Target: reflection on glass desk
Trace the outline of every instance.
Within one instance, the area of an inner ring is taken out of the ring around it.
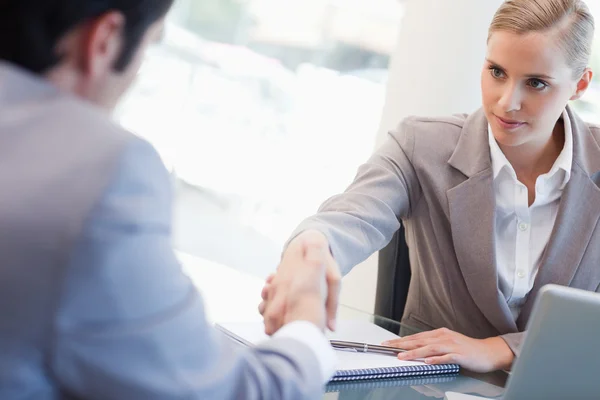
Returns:
[[[501,372],[486,374],[476,374],[465,371],[458,375],[402,379],[396,379],[330,383],[326,388],[324,399],[335,400],[352,400],[367,399],[371,400],[438,399],[444,399],[445,392],[455,392],[492,398],[497,398],[502,395],[508,374]],[[417,329],[383,317],[371,314],[342,305],[338,311],[338,318],[342,320],[360,320],[372,322],[395,334],[417,333]]]

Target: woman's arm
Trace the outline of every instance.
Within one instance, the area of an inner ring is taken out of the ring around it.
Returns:
[[[329,199],[320,208],[317,214],[303,221],[292,235],[292,240],[302,232],[309,230],[319,231],[326,237],[333,255],[340,267],[342,274],[348,273],[352,268],[386,245],[399,227],[399,219],[410,215],[412,205],[416,204],[421,195],[421,190],[411,159],[414,146],[414,137],[410,122],[403,122],[396,131],[390,133],[386,141],[358,171],[355,179],[345,192]]]

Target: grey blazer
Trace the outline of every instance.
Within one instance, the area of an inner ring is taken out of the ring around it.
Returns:
[[[389,242],[402,220],[405,225],[412,269],[412,277],[403,323],[423,329],[446,327],[472,337],[483,338],[502,335],[517,356],[536,294],[543,285],[551,283],[575,287],[591,291],[600,291],[600,145],[600,128],[586,124],[568,107],[568,113],[573,129],[574,154],[571,178],[563,194],[555,226],[543,258],[535,284],[516,323],[498,286],[494,242],[494,220],[495,204],[492,169],[487,130],[488,123],[482,109],[471,115],[460,115],[444,118],[408,118],[390,133],[386,143],[360,168],[354,181],[345,193],[333,197],[324,203],[316,215],[305,220],[293,235],[307,229],[316,229],[327,235],[334,256],[345,273]]]
[[[44,400],[70,398],[101,399],[314,399],[322,394],[322,378],[317,358],[304,344],[288,338],[274,339],[250,351],[241,351],[217,335],[206,321],[201,297],[180,267],[171,247],[171,181],[156,151],[149,144],[117,126],[91,106],[60,92],[40,79],[0,63],[0,259],[0,399]]]

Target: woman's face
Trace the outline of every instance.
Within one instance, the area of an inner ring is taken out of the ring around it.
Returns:
[[[574,79],[573,69],[567,65],[566,58],[562,51],[555,45],[556,39],[552,34],[534,32],[523,34],[501,31],[497,31],[492,34],[488,43],[486,61],[483,69],[481,82],[483,103],[486,115],[495,138],[501,145],[513,147],[528,144],[543,146],[547,143],[557,122],[570,99],[575,99],[581,96],[587,87],[591,73],[585,73],[583,79]]]

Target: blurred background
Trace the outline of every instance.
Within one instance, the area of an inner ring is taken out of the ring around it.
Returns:
[[[175,247],[181,251],[263,277],[276,268],[283,244],[296,225],[304,218],[314,213],[325,199],[345,189],[354,176],[356,169],[373,151],[385,101],[390,59],[394,52],[406,5],[410,0],[177,0],[162,41],[150,50],[136,84],[118,110],[117,117],[126,127],[154,144],[174,178],[176,194],[175,221]],[[585,98],[574,105],[586,120],[600,123],[600,33],[596,42],[593,66],[599,73]],[[600,5],[589,3],[600,22]]]

